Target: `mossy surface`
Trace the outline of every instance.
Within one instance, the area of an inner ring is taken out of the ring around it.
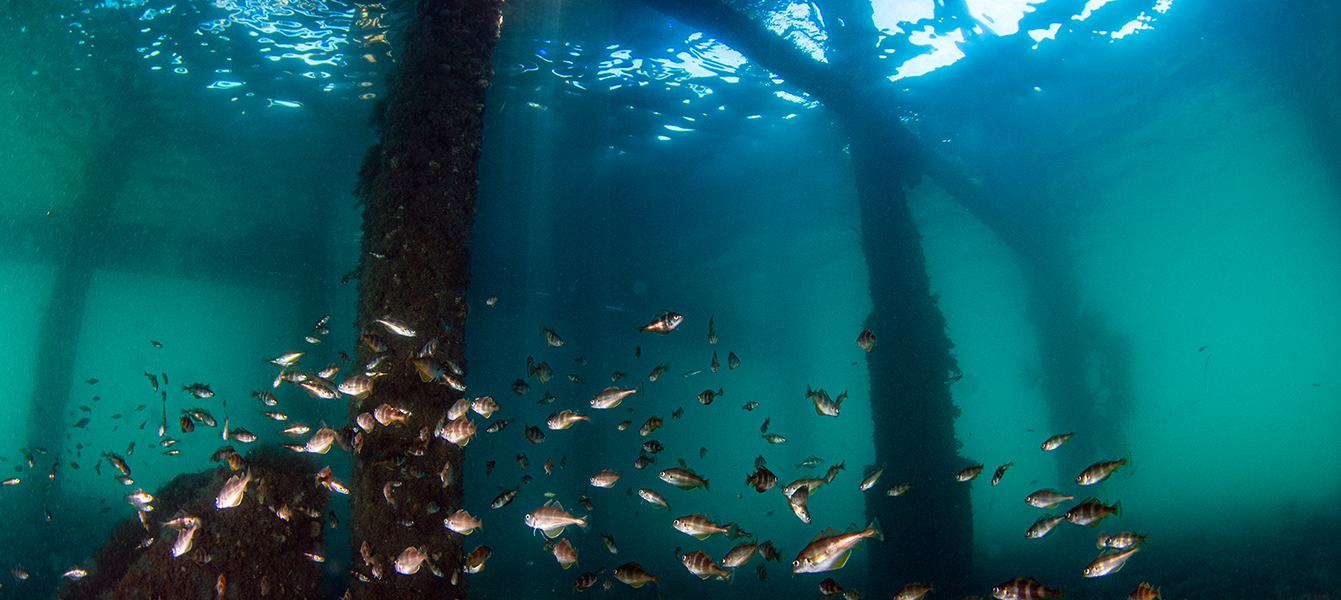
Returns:
[[[352,591],[356,598],[460,598],[466,593],[460,576],[463,554],[461,536],[445,530],[443,519],[461,506],[461,483],[445,487],[438,475],[446,462],[459,474],[463,450],[431,434],[448,407],[463,394],[444,384],[423,382],[408,359],[433,337],[440,341],[434,358],[465,367],[464,331],[467,312],[465,297],[470,275],[470,242],[482,139],[484,98],[492,75],[492,51],[498,35],[500,2],[489,0],[420,1],[386,99],[373,121],[380,125],[380,142],[367,154],[356,191],[365,209],[356,328],[385,337],[393,356],[384,362],[370,397],[350,400],[348,421],[385,403],[410,412],[405,422],[375,427],[354,444],[350,528],[357,578]],[[411,545],[428,553],[427,567],[409,576],[394,570],[394,558]],[[374,321],[389,317],[406,323],[418,332],[414,339],[390,335]],[[372,356],[364,346],[355,361],[365,363]]]
[[[120,522],[88,568],[89,576],[66,583],[57,597],[72,600],[84,598],[117,599],[187,598],[314,598],[320,595],[322,568],[312,557],[325,557],[323,534],[329,492],[316,484],[317,459],[274,447],[261,447],[247,454],[243,470],[250,470],[251,478],[238,507],[216,509],[215,500],[224,483],[235,474],[225,463],[210,471],[179,475],[158,491],[143,525],[136,516]],[[201,519],[188,551],[175,558],[172,554],[179,530],[162,524],[187,515]],[[287,520],[278,515],[287,512]]]

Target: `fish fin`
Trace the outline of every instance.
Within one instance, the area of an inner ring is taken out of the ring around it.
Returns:
[[[712,534],[708,533],[704,533],[702,534],[695,534],[691,537],[695,537],[697,539],[702,540],[706,540]]]
[[[835,570],[840,569],[844,566],[851,554],[851,549],[848,549],[841,555],[836,559],[829,570]]]
[[[873,518],[868,528],[874,532],[870,537],[880,541],[884,541],[885,536],[882,524],[878,516]]]
[[[812,538],[812,542],[823,537],[837,535],[842,533],[831,527],[830,527],[818,533]]]
[[[564,530],[564,526],[558,527],[546,530],[542,530],[543,535],[547,538],[552,539],[556,538],[562,534]]]

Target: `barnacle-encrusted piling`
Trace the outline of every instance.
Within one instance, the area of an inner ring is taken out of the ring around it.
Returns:
[[[431,338],[440,340],[433,357],[442,364],[465,365],[464,331],[470,259],[469,247],[482,139],[482,111],[492,72],[491,58],[501,20],[498,0],[422,0],[418,5],[385,100],[374,110],[381,139],[366,154],[357,193],[365,208],[356,324],[361,333],[376,333],[392,352],[376,368],[385,374],[377,378],[369,397],[349,400],[348,419],[352,425],[363,412],[371,413],[384,403],[408,412],[407,418],[362,433],[353,453],[350,526],[355,570],[361,578],[352,587],[354,598],[464,598],[462,536],[444,529],[444,518],[461,506],[461,482],[444,485],[440,475],[446,462],[459,475],[462,456],[460,447],[432,434],[446,411],[463,393],[440,381],[424,382],[410,360]],[[412,574],[397,573],[393,560],[411,546],[428,554],[425,563]],[[414,331],[414,337],[399,335],[376,321],[385,318],[402,322]],[[365,365],[375,353],[362,343],[356,360]]]
[[[241,468],[251,476],[237,506],[217,509],[215,499],[224,485],[236,473],[225,463],[211,471],[179,475],[156,492],[142,519],[131,517],[120,522],[91,562],[80,566],[88,576],[67,580],[56,597],[71,600],[101,598],[125,599],[218,597],[227,598],[306,599],[320,597],[325,546],[324,539],[329,492],[315,483],[318,460],[275,447],[261,447],[247,454]],[[189,529],[189,544],[182,539],[185,529]]]

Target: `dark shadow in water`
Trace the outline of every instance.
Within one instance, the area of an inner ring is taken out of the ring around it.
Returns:
[[[82,328],[88,291],[95,265],[106,252],[112,233],[107,230],[107,219],[126,179],[129,160],[124,147],[141,121],[125,99],[137,96],[128,92],[119,96],[107,96],[107,103],[82,115],[86,122],[79,124],[88,134],[80,151],[79,179],[71,182],[71,200],[52,212],[36,231],[44,232],[35,243],[41,263],[55,263],[54,284],[38,325],[32,400],[28,411],[27,444],[50,450],[49,459],[56,460],[66,428],[71,425],[65,415],[75,380],[86,376],[72,373]],[[128,90],[133,88],[135,64],[126,61],[108,60],[89,84],[108,89]],[[69,41],[54,23],[38,20],[32,38],[38,40],[29,51],[65,52]],[[43,89],[36,92],[49,97],[48,104],[59,104],[65,99],[73,112],[81,105],[78,96],[89,91],[73,85],[71,89]]]

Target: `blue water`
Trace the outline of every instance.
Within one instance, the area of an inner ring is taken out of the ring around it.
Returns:
[[[1334,147],[1338,77],[1326,25],[1338,17],[1330,6],[1284,9],[1201,3],[1106,3],[1080,22],[1084,2],[1044,2],[1030,10],[970,2],[979,24],[911,3],[879,3],[877,13],[922,15],[882,40],[879,85],[893,86],[898,119],[989,190],[997,221],[981,218],[927,177],[907,192],[962,377],[952,387],[961,457],[987,465],[971,486],[976,591],[1028,574],[1077,598],[1121,597],[1146,580],[1169,598],[1341,597],[1341,567],[1330,557],[1341,484],[1337,364],[1341,364],[1341,218]],[[489,102],[475,226],[468,330],[468,395],[493,395],[511,427],[471,441],[464,466],[465,508],[485,524],[465,542],[495,549],[484,572],[469,576],[472,597],[568,596],[578,574],[636,561],[661,578],[656,586],[613,591],[640,597],[785,597],[815,595],[821,575],[792,575],[786,563],[822,528],[865,524],[865,497],[899,483],[895,464],[869,493],[856,488],[875,460],[867,363],[854,341],[872,307],[845,123],[816,101],[702,31],[637,5],[526,8],[506,15]],[[0,488],[0,568],[21,567],[30,578],[0,577],[0,598],[53,597],[63,572],[88,563],[115,523],[135,516],[123,494],[156,489],[178,474],[211,469],[219,429],[178,430],[179,409],[201,406],[273,444],[287,441],[250,393],[268,388],[278,369],[264,360],[298,349],[312,371],[354,352],[354,283],[360,215],[350,191],[374,131],[366,123],[394,59],[408,8],[395,2],[372,8],[332,0],[285,7],[262,3],[72,4],[54,12],[12,9],[0,18],[13,58],[0,65],[0,206],[0,335],[9,351],[6,402],[0,404],[0,471],[21,481]],[[1047,321],[1034,313],[1029,275],[1042,259],[1067,265],[1080,315],[1105,336],[1076,351],[1084,389],[1064,405],[1048,401]],[[668,527],[672,518],[698,512],[737,524],[782,548],[782,564],[752,558],[729,585],[687,574],[676,553],[702,548],[719,560],[736,541],[697,541]],[[1049,538],[1028,540],[1023,533],[1043,513],[1022,500],[1044,486],[1123,503],[1123,513],[1094,530],[1063,523]],[[549,494],[578,515],[584,492],[593,504],[590,532],[568,531],[580,563],[564,571],[521,520]],[[847,468],[809,501],[813,524],[796,520],[782,499],[743,486],[760,454],[784,484],[843,462]],[[581,411],[617,370],[641,393],[533,446],[521,433],[564,407]],[[54,343],[70,360],[58,369],[40,347],[61,273],[85,273],[77,332]],[[923,577],[897,565],[872,564],[860,548],[834,579],[874,599]],[[1150,541],[1120,573],[1084,579],[1098,531],[1144,533]],[[755,7],[800,46],[827,57],[812,5]],[[311,426],[343,424],[346,405],[281,386],[278,409]],[[332,598],[348,586],[348,535],[343,526],[326,529],[323,566]],[[1131,454],[1133,462],[1090,490],[1058,477],[1059,468]],[[967,37],[921,59],[944,67],[890,81],[928,26],[936,38]],[[711,491],[672,489],[655,476],[681,458],[711,481]],[[168,374],[168,431],[181,453],[165,457],[157,433],[161,402],[144,373]],[[838,419],[815,416],[806,387],[849,393]],[[549,362],[556,378],[515,396],[528,356]],[[1057,418],[1076,425],[1077,439],[1052,454],[1038,450]],[[665,309],[685,315],[684,325],[665,337],[634,331]],[[101,452],[128,454],[134,485],[116,482]],[[55,413],[57,438],[33,440],[35,406]],[[667,448],[646,471],[631,465],[649,438]],[[587,488],[587,478],[606,467],[623,473],[612,489]],[[303,341],[315,321],[329,313],[332,332],[317,345]],[[179,389],[192,382],[210,383],[217,396],[197,402]],[[660,490],[672,512],[639,501],[637,488]],[[647,439],[634,433],[649,414],[666,422]],[[321,458],[347,480],[350,461],[334,452]],[[488,508],[500,490],[521,486],[512,505]],[[763,421],[788,441],[772,446],[759,437]],[[347,522],[349,498],[337,495],[330,508]],[[541,327],[557,330],[566,344],[547,347]],[[1015,462],[997,487],[987,477],[1005,462]],[[720,388],[725,394],[706,407],[695,396]],[[613,536],[620,552],[611,556],[597,534]],[[797,465],[812,455],[826,460],[813,471]],[[1055,39],[1028,37],[1059,22]]]

